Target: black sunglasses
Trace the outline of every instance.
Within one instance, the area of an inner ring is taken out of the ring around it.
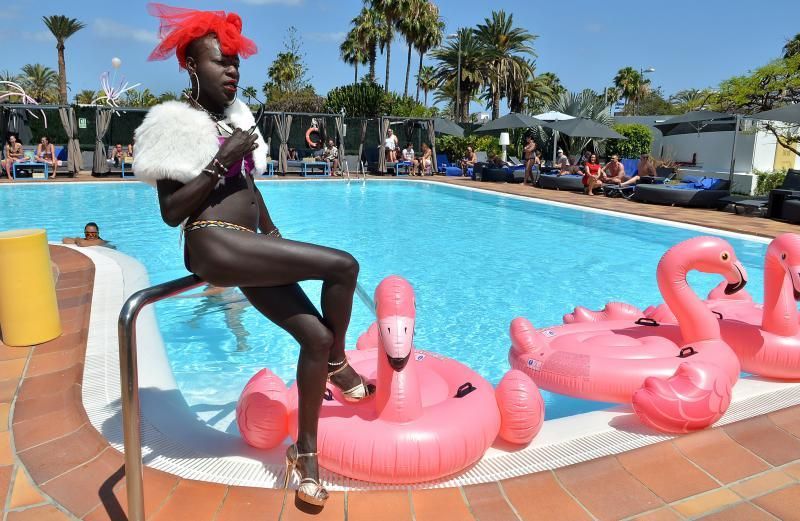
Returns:
[[[260,100],[256,97],[248,94],[248,98],[254,99],[260,106],[256,114],[254,126],[252,128],[248,133],[252,135],[258,127],[260,122],[263,118],[266,111],[265,103]],[[243,92],[246,90],[237,84],[237,88]]]

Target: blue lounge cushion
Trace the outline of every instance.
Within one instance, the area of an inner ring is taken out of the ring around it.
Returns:
[[[703,176],[687,175],[688,176],[684,176],[681,180],[681,183],[691,184],[695,185],[693,184],[701,183],[704,178]]]

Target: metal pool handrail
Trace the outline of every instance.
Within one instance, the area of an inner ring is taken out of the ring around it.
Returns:
[[[190,275],[141,290],[135,293],[125,302],[119,315],[118,329],[121,387],[126,485],[128,508],[128,520],[133,521],[145,521],[144,503],[140,413],[136,335],[136,320],[141,310],[146,306],[204,284],[203,280],[195,275]]]

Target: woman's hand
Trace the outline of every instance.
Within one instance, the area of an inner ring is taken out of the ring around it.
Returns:
[[[258,137],[256,133],[251,134],[247,131],[236,128],[220,147],[216,158],[224,165],[228,167],[243,158],[257,148],[256,141]]]

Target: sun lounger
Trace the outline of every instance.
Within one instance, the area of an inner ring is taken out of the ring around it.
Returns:
[[[636,189],[631,199],[640,202],[671,205],[676,206],[719,208],[726,206],[727,202],[720,201],[729,195],[729,182],[726,180],[706,177],[687,176],[682,179],[681,183],[668,185],[664,184],[640,184]]]
[[[538,176],[538,183],[541,188],[560,190],[579,191],[583,191],[585,187],[582,182],[583,176],[582,174],[572,174],[558,175],[554,173],[543,173]]]

